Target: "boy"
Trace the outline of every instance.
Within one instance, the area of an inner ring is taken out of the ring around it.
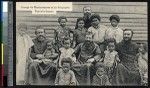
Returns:
[[[71,37],[73,40],[73,34],[70,34],[74,32],[70,29],[71,28],[66,27],[67,18],[64,16],[62,16],[58,18],[58,22],[60,26],[55,30],[55,41],[57,49],[59,50],[59,48],[63,46],[63,43],[62,42],[64,37]]]
[[[63,69],[60,69],[57,73],[55,81],[55,85],[77,85],[77,82],[73,71],[71,70],[70,69],[72,65],[72,62],[70,58],[63,58],[61,62],[62,68]]]
[[[123,39],[123,30],[118,27],[118,25],[120,21],[120,19],[118,15],[112,15],[109,20],[110,20],[111,26],[107,31],[106,38],[106,40],[110,38],[114,38],[116,41],[116,43],[118,43],[122,41]]]
[[[96,69],[96,75],[93,76],[93,79],[92,84],[98,86],[100,86],[111,85],[109,81],[109,79],[106,72],[104,65],[102,63],[100,64],[97,63],[96,66],[97,71]]]

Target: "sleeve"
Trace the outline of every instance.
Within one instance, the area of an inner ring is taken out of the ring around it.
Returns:
[[[57,35],[58,35],[57,29],[55,29],[54,32],[54,38],[55,44],[58,39]]]
[[[95,54],[94,58],[95,60],[99,60],[101,56],[101,51],[99,47],[100,46],[96,46]]]
[[[117,34],[116,41],[116,43],[118,43],[122,41],[123,39],[123,30],[122,29],[118,29],[121,31]]]
[[[31,49],[30,57],[33,59],[37,59],[36,58],[37,53],[35,53],[34,48],[34,46],[32,46]]]
[[[83,43],[79,44],[75,47],[74,52],[74,54],[78,53],[80,51],[81,45]]]
[[[55,81],[55,85],[58,85],[59,83],[59,79],[60,71],[58,71],[56,75]]]
[[[76,32],[77,31],[74,31],[73,36],[73,46],[77,45],[76,44],[77,37]]]
[[[75,75],[73,71],[70,72],[71,76],[71,79],[70,84],[72,85],[76,85],[77,83],[77,81]]]
[[[107,41],[109,39],[109,35],[110,29],[111,28],[106,29],[104,39],[105,40]]]

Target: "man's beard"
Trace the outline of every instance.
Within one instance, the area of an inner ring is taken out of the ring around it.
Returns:
[[[124,38],[125,43],[126,42],[130,42],[131,40],[131,38],[125,38],[127,39]]]
[[[37,37],[38,41],[44,41],[46,37],[42,35],[41,35]]]
[[[84,13],[84,16],[86,19],[90,18],[91,14],[92,13]]]
[[[90,52],[94,47],[94,42],[92,41],[85,41],[84,46],[86,48],[87,52]]]

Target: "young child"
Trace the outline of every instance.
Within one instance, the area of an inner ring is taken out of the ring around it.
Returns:
[[[137,55],[138,61],[139,69],[141,76],[142,82],[141,82],[143,86],[145,83],[148,83],[148,79],[147,81],[148,78],[145,77],[148,76],[148,55],[147,51],[146,44],[140,44],[139,51],[139,53]]]
[[[76,58],[74,54],[72,53],[74,53],[74,49],[69,46],[71,46],[71,42],[70,38],[64,38],[63,43],[63,47],[62,47],[59,49],[60,53],[59,63],[59,67],[62,67],[61,64],[62,59],[68,57],[70,57],[72,62],[75,63],[76,63]]]
[[[92,84],[98,86],[100,86],[111,85],[109,81],[109,78],[108,78],[106,70],[104,65],[102,64],[104,63],[97,63],[96,66],[97,71],[96,69],[96,74],[97,75],[93,76],[93,79]]]
[[[116,43],[118,43],[122,41],[123,39],[123,30],[122,29],[118,27],[118,25],[120,21],[120,19],[118,15],[112,15],[109,19],[111,24],[111,28],[110,26],[109,28],[106,33],[107,33],[105,39],[106,37],[106,40],[110,38],[114,38],[116,41]]]
[[[62,16],[58,18],[58,22],[60,26],[55,30],[55,41],[58,51],[59,49],[59,48],[63,46],[62,42],[64,37],[71,37],[73,41],[73,33],[72,35],[73,32],[70,28],[66,27],[67,19],[65,16]]]
[[[58,58],[57,60],[58,55],[59,54],[55,52],[57,51],[53,48],[53,43],[50,41],[48,41],[47,44],[47,48],[44,53],[45,61],[47,61],[57,63],[57,62]]]
[[[55,81],[55,85],[77,85],[77,80],[76,80],[74,72],[71,70],[70,69],[72,65],[72,63],[71,58],[63,58],[61,63],[62,67],[62,69],[61,69],[57,72]]]
[[[77,20],[75,29],[73,37],[74,39],[73,40],[74,42],[73,43],[74,47],[81,43],[83,43],[85,40],[85,38],[87,30],[84,26],[85,24],[85,22],[83,18],[78,18]]]
[[[111,38],[107,40],[107,43],[108,49],[104,51],[104,61],[103,59],[104,64],[106,67],[107,73],[109,78],[111,79],[111,76],[112,78],[114,68],[116,67],[118,62],[120,62],[119,55],[118,57],[118,53],[119,52],[115,51],[115,48],[116,42],[114,38]]]

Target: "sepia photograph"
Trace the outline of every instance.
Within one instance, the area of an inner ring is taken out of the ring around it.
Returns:
[[[146,2],[16,2],[16,59],[16,85],[57,85],[65,86],[63,85],[74,86],[148,86],[148,21],[148,3]]]

